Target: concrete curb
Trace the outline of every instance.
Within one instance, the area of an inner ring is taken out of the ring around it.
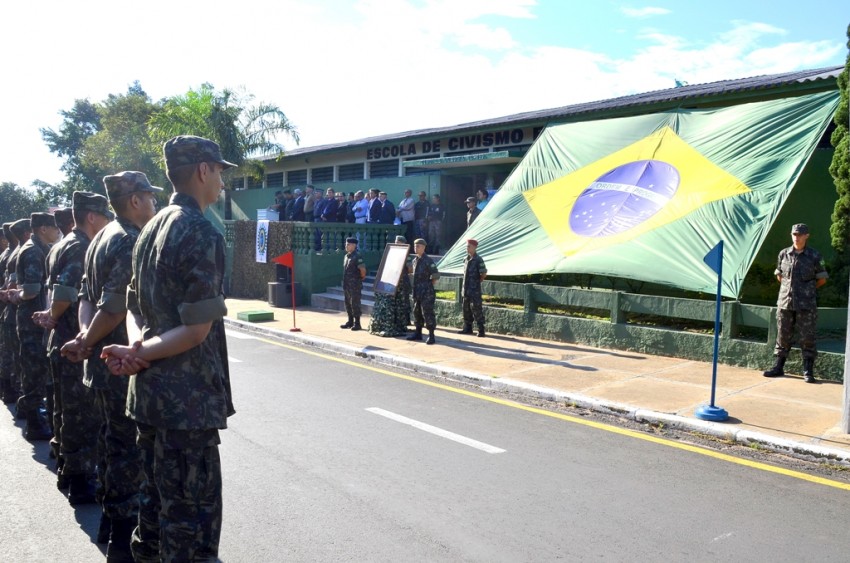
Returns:
[[[359,347],[298,332],[289,332],[243,321],[226,318],[224,324],[243,331],[346,356],[353,356],[369,360],[388,367],[395,367],[477,386],[482,388],[509,392],[540,399],[555,401],[601,413],[650,424],[662,424],[679,430],[703,434],[719,439],[753,447],[760,447],[781,453],[850,464],[850,452],[844,450],[795,441],[745,429],[737,429],[723,424],[643,409],[629,405],[562,391],[505,378],[496,378],[456,368],[447,368],[374,350],[369,346]]]

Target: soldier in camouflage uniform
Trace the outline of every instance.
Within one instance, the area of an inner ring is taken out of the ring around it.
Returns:
[[[348,322],[339,327],[356,331],[362,330],[361,323],[361,296],[363,281],[366,275],[366,270],[364,260],[357,251],[358,238],[350,237],[346,239],[346,255],[343,262],[343,285],[346,311],[348,316]]]
[[[434,285],[439,278],[439,272],[435,263],[425,252],[427,242],[421,238],[414,241],[415,256],[411,265],[413,281],[412,279],[413,308],[415,328],[414,334],[408,337],[407,340],[416,341],[421,341],[423,324],[427,329],[429,334],[425,344],[435,344],[434,332],[436,327],[435,308],[435,294]]]
[[[31,237],[30,219],[18,219],[11,225],[10,230],[17,243],[16,248],[9,254],[5,272],[5,291],[0,292],[0,297],[7,305],[0,321],[0,328],[2,328],[3,338],[8,354],[3,364],[4,391],[4,403],[16,403],[20,397],[21,391],[20,378],[21,374],[20,357],[20,343],[17,333],[17,305],[10,300],[11,295],[17,291],[17,276],[16,272],[17,260],[24,243]],[[15,415],[19,418],[23,418],[25,414],[21,411]]]
[[[72,212],[74,227],[63,239],[52,248],[47,257],[48,286],[52,294],[49,308],[38,316],[39,325],[50,331],[47,349],[54,386],[54,437],[51,443],[57,451],[57,476],[60,489],[67,485],[69,502],[73,505],[94,502],[93,478],[97,454],[97,440],[101,425],[101,419],[95,404],[94,392],[83,384],[83,364],[61,357],[59,350],[64,343],[74,339],[79,332],[78,314],[78,295],[80,291],[86,252],[92,238],[114,218],[105,197],[88,192],[74,192]]]
[[[477,253],[478,242],[474,239],[467,239],[467,255],[464,260],[464,269],[462,291],[462,305],[464,324],[458,334],[472,334],[472,327],[473,319],[477,323],[478,329],[477,337],[485,337],[485,323],[481,287],[481,283],[486,277],[487,271],[484,261]]]
[[[4,296],[0,301],[0,398],[5,404],[7,395],[11,395],[11,374],[10,376],[12,356],[11,355],[10,344],[6,343],[6,338],[4,334],[2,321],[7,305],[4,292],[6,277],[6,267],[9,258],[17,246],[17,240],[11,232],[11,223],[5,223],[2,225],[3,233],[2,239],[3,243],[3,250],[0,254],[0,291]],[[13,400],[17,400],[16,396]]]
[[[18,402],[18,409],[26,418],[25,438],[31,441],[46,440],[53,437],[46,419],[41,411],[46,391],[46,383],[49,376],[49,367],[43,344],[44,329],[37,325],[33,318],[34,314],[44,309],[46,302],[46,280],[45,259],[51,245],[57,241],[61,234],[52,215],[48,213],[37,212],[30,215],[32,233],[29,240],[24,243],[19,252],[16,267],[16,274],[18,289],[10,295],[11,301],[17,305],[16,318],[17,333],[20,342],[21,386],[22,395]]]
[[[128,343],[125,321],[127,310],[127,289],[132,276],[132,251],[140,230],[156,214],[156,193],[162,189],[152,186],[143,172],[126,171],[103,178],[110,203],[118,218],[106,226],[93,238],[86,253],[85,270],[80,292],[79,316],[80,332],[77,338],[62,347],[62,354],[73,361],[87,358],[84,365],[84,384],[93,389],[103,425],[98,461],[104,523],[111,526],[107,556],[114,561],[131,561],[130,540],[138,521],[139,509],[139,492],[143,479],[142,461],[138,445],[136,424],[126,413],[128,382],[126,378],[112,377],[106,365],[99,357],[104,346]]]
[[[767,377],[776,377],[784,375],[784,366],[790,349],[795,325],[800,331],[800,345],[803,358],[803,375],[806,383],[815,383],[814,362],[816,358],[817,289],[825,284],[828,277],[820,253],[807,245],[810,230],[806,224],[795,224],[792,229],[792,246],[779,252],[775,274],[780,284],[780,288],[777,305],[777,336],[774,353],[776,362],[773,367],[762,374]]]
[[[224,186],[221,173],[234,165],[222,159],[217,143],[194,136],[177,136],[164,144],[167,174],[176,191],[169,204],[141,233],[133,254],[133,281],[127,298],[139,333],[131,335],[132,346],[115,346],[103,350],[113,374],[131,374],[127,410],[137,423],[146,476],[138,531],[134,536],[133,552],[136,561],[216,561],[222,522],[222,491],[219,430],[227,427],[227,417],[233,414],[223,317],[226,313],[223,291],[225,248],[223,237],[203,215],[206,208],[216,202]],[[139,548],[136,542],[150,536],[160,539],[158,553]]]

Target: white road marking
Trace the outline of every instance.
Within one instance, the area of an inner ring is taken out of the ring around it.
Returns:
[[[240,360],[231,356],[228,356],[228,358],[229,362],[234,363],[242,363],[242,360]]]
[[[374,407],[365,409],[370,412],[413,427],[438,436],[472,447],[491,454],[504,453],[506,450],[436,427],[378,408]]]
[[[729,532],[718,536],[711,541],[713,542],[717,542],[717,541],[726,539],[733,536],[735,532]]]

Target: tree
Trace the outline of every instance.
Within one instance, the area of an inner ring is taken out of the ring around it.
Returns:
[[[102,176],[124,170],[137,170],[145,173],[154,185],[166,185],[166,178],[160,165],[159,146],[152,142],[148,134],[147,123],[160,108],[159,104],[154,104],[138,82],[134,82],[125,93],[120,95],[110,94],[107,99],[97,105],[100,127],[98,131],[84,140],[78,152],[78,157],[86,169],[103,171],[98,178],[97,186],[89,190],[104,193]]]
[[[97,106],[87,99],[77,99],[70,110],[60,112],[64,119],[58,132],[48,128],[40,129],[42,136],[50,151],[65,159],[61,169],[68,174],[62,188],[68,193],[72,193],[75,189],[84,190],[93,190],[101,181],[103,171],[85,164],[82,159],[84,142],[101,129],[101,121]]]
[[[36,202],[35,194],[11,182],[2,182],[0,185],[0,201],[4,202],[0,208],[0,223],[11,222],[23,218],[28,218],[32,212],[39,211],[45,211],[45,207]]]
[[[298,143],[300,141],[297,129],[278,106],[265,103],[250,105],[254,97],[244,93],[240,94],[228,89],[217,93],[211,84],[204,84],[197,90],[190,90],[184,95],[172,97],[166,101],[162,109],[151,118],[149,125],[151,138],[162,144],[176,135],[191,134],[209,138],[219,143],[224,158],[240,166],[244,173],[256,177],[262,177],[263,167],[262,162],[252,157],[283,152],[284,148],[278,138],[287,137]]]
[[[848,111],[848,84],[850,80],[850,52],[844,69],[838,78],[840,97],[839,105],[834,118],[836,128],[831,135],[831,142],[835,150],[829,170],[833,178],[838,196],[832,216],[832,223],[830,230],[832,246],[842,254],[846,253],[850,247],[850,132],[848,132],[848,121],[850,121],[850,111]],[[848,49],[850,49],[850,26],[847,27]]]

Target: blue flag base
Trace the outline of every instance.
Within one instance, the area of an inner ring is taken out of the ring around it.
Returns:
[[[708,405],[702,405],[695,410],[695,415],[698,419],[710,421],[721,422],[728,420],[729,416],[727,411],[720,407]]]

